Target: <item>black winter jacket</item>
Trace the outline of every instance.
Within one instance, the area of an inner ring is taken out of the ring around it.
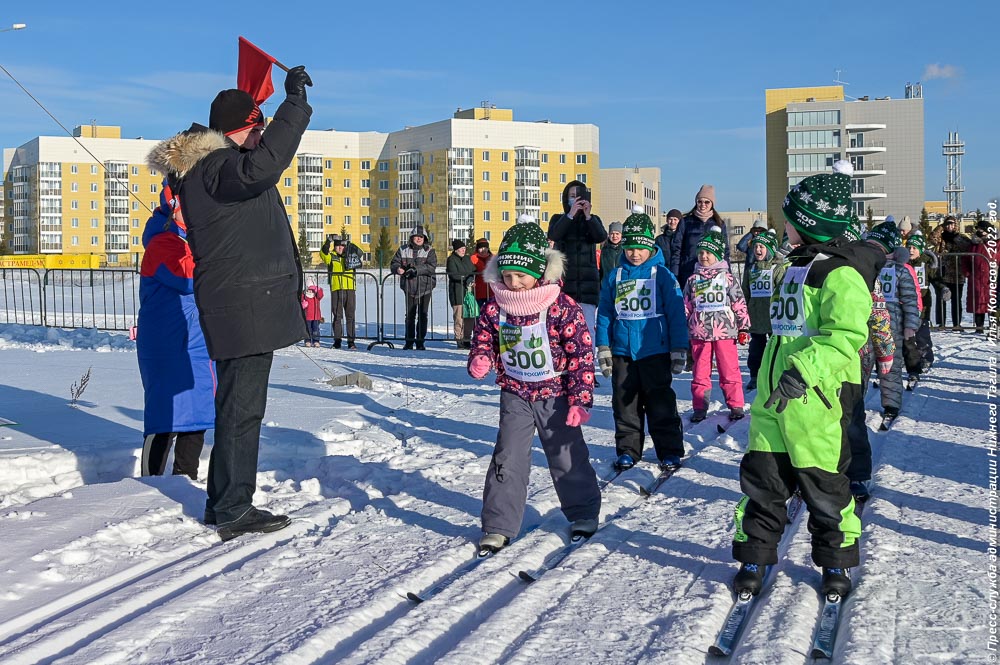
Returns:
[[[671,241],[670,264],[670,269],[677,277],[680,284],[685,284],[688,278],[692,275],[697,264],[697,245],[711,226],[716,225],[720,226],[724,240],[725,250],[723,259],[729,262],[730,256],[730,249],[728,231],[724,222],[716,222],[712,219],[704,222],[692,214],[688,214],[679,223]]]
[[[453,252],[446,261],[446,272],[448,279],[448,285],[449,301],[451,306],[463,305],[467,288],[474,280],[476,269],[468,254],[461,256]]]
[[[276,186],[286,168],[290,165],[311,116],[311,108],[302,97],[288,97],[279,107],[256,148],[245,152],[221,134],[198,125],[158,145],[149,155],[150,165],[177,175],[190,246],[195,261],[194,288],[201,324],[211,359],[219,361],[270,352],[293,344],[308,336],[301,302],[302,274],[295,237]]]
[[[563,214],[558,214],[551,218],[548,230],[548,239],[554,242],[555,248],[566,256],[566,264],[563,291],[579,303],[597,306],[600,294],[600,277],[596,257],[596,246],[607,239],[607,233],[600,218],[596,215],[592,215],[590,220],[568,218],[565,213],[569,212],[568,191],[572,186],[587,187],[584,183],[574,180],[565,186],[562,195]]]
[[[436,284],[436,273],[437,261],[436,252],[425,237],[425,242],[418,248],[413,242],[408,242],[397,250],[390,263],[390,269],[393,274],[400,268],[404,269],[413,268],[413,272],[406,272],[402,275],[398,275],[400,287],[406,296],[416,297],[432,293]]]

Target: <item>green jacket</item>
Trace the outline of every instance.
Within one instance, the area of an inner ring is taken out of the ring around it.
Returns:
[[[742,286],[747,303],[751,322],[750,332],[756,334],[771,334],[770,310],[771,306],[771,296],[751,296],[751,279],[759,283],[764,271],[771,270],[771,284],[773,293],[773,286],[781,281],[784,271],[784,258],[776,255],[770,259],[756,262],[744,270]]]
[[[334,251],[326,254],[327,244],[320,251],[320,258],[329,268],[330,287],[331,291],[348,290],[355,290],[356,286],[355,271],[346,269],[344,256]]]

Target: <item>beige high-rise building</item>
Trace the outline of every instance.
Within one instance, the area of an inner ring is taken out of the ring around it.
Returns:
[[[656,167],[611,168],[600,169],[598,183],[595,189],[595,198],[599,203],[594,205],[594,209],[606,225],[614,221],[624,221],[632,212],[634,206],[639,205],[656,223],[660,202],[660,169]]]

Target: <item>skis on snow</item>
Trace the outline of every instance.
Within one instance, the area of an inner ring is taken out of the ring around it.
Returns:
[[[831,593],[826,596],[813,642],[811,652],[812,659],[831,659],[834,650],[836,634],[840,619],[840,614],[843,600],[839,593]]]
[[[773,576],[773,567],[766,572],[764,587],[759,594],[755,596],[746,591],[737,596],[727,616],[722,629],[715,642],[709,649],[709,653],[716,656],[727,656],[731,655],[747,623],[749,617],[760,596],[768,587]],[[787,522],[793,523],[804,505],[802,497],[795,493],[789,502],[787,509]]]
[[[430,588],[420,593],[416,593],[409,591],[406,593],[406,597],[413,602],[418,604],[430,599],[445,589],[459,578],[475,569],[484,561],[494,555],[494,552],[487,550],[479,550],[475,558],[469,560],[454,570],[446,577]]]
[[[881,423],[879,427],[879,431],[882,432],[889,431],[897,418],[898,418],[898,415],[887,415],[882,417],[883,418]]]

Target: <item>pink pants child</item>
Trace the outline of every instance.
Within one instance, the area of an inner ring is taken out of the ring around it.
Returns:
[[[707,409],[707,397],[712,387],[712,357],[714,352],[719,375],[719,381],[728,408],[744,408],[744,396],[736,342],[735,338],[712,341],[705,341],[690,339],[694,364],[691,387],[692,393],[693,409]]]

